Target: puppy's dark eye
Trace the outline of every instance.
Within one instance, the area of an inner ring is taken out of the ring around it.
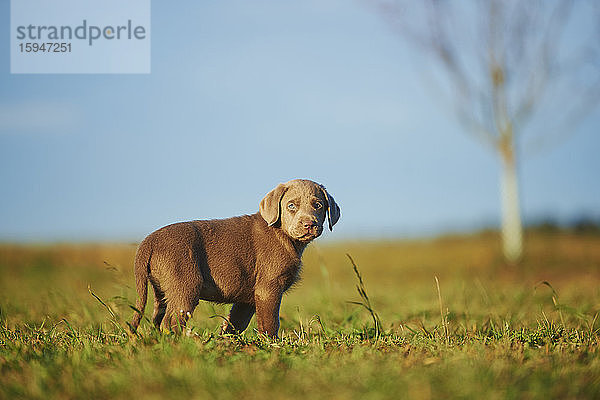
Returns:
[[[322,208],[323,206],[322,202],[316,201],[313,205],[316,210],[317,208],[317,210]]]
[[[295,204],[293,203],[289,203],[287,207],[289,211],[293,211],[292,212],[296,211],[297,208]]]

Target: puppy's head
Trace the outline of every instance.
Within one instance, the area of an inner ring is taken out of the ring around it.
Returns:
[[[279,185],[265,196],[260,203],[260,214],[269,226],[279,226],[290,238],[303,242],[309,242],[321,235],[326,216],[328,217],[329,229],[331,230],[340,217],[340,209],[333,198],[323,186],[312,181],[296,179]]]

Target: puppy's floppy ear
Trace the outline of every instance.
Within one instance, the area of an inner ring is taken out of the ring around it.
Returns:
[[[337,223],[341,215],[339,207],[332,196],[328,193],[324,186],[320,185],[320,187],[327,200],[327,205],[328,205],[327,209],[329,228],[332,232],[333,225]]]
[[[284,184],[279,184],[276,188],[272,190],[261,200],[259,210],[262,217],[267,223],[269,226],[273,226],[279,221],[281,212],[280,202],[287,188]]]

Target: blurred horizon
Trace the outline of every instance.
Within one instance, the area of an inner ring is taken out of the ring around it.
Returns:
[[[0,178],[3,198],[0,209],[0,242],[137,241],[161,226],[184,220],[221,218],[257,212],[260,199],[278,183],[305,177],[325,185],[340,205],[342,216],[333,231],[322,235],[327,239],[430,237],[451,232],[467,232],[500,226],[499,163],[497,156],[464,132],[451,111],[441,105],[434,90],[426,85],[421,69],[427,59],[407,45],[368,1],[309,1],[292,4],[263,0],[250,4],[239,1],[210,2],[152,3],[150,75],[10,75],[9,1],[0,5],[5,33],[0,40]],[[521,207],[525,226],[549,220],[565,226],[580,220],[600,221],[600,156],[600,114],[596,108],[558,143],[538,153],[520,156]],[[565,47],[589,28],[583,20],[569,26]],[[543,121],[552,120],[552,113],[539,116]]]

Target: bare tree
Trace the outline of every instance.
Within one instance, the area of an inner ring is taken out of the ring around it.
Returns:
[[[529,145],[536,149],[553,142],[564,133],[573,132],[575,124],[594,108],[600,99],[599,54],[598,8],[596,4],[565,0],[473,0],[469,1],[431,0],[375,0],[377,7],[404,39],[416,46],[435,62],[427,81],[436,82],[464,128],[497,154],[501,162],[502,237],[504,257],[513,264],[522,257],[523,239],[517,172],[517,145],[528,146],[521,140],[525,132],[531,135]]]

